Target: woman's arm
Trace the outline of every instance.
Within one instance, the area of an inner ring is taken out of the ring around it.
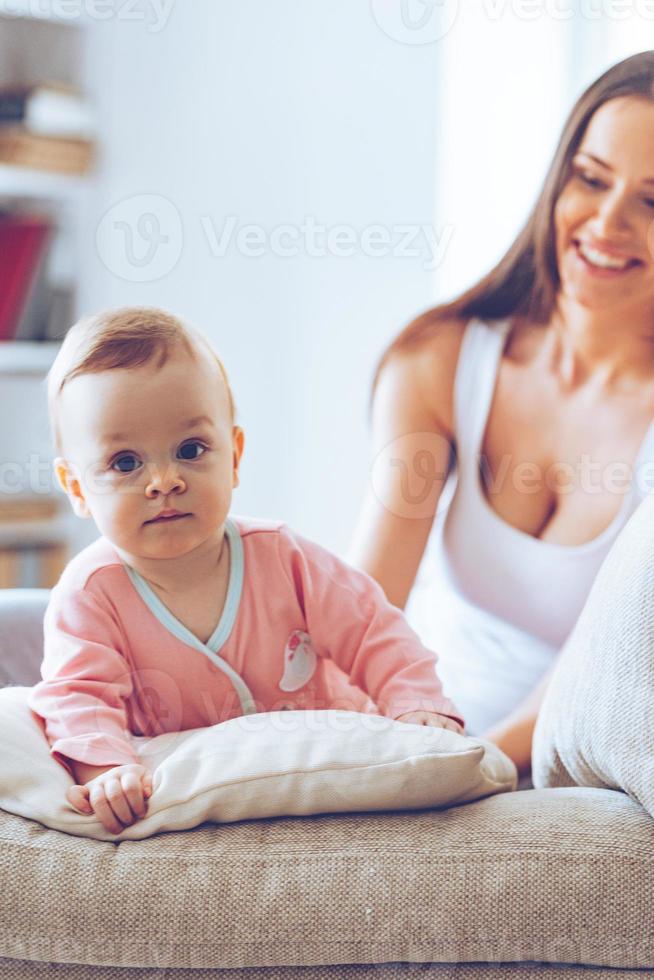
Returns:
[[[372,451],[367,490],[348,556],[350,563],[366,571],[381,585],[389,600],[397,607],[404,608],[413,585],[433,523],[439,498],[450,466],[453,442],[452,403],[453,383],[463,327],[459,322],[448,321],[440,324],[433,340],[407,352],[394,355],[382,370],[373,402]]]

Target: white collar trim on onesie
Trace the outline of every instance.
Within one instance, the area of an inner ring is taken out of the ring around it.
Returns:
[[[135,569],[123,562],[127,573],[133,585],[154,616],[160,621],[162,625],[180,640],[200,651],[230,678],[238,694],[243,714],[252,714],[258,711],[255,701],[249,689],[238,673],[218,653],[229,637],[235,622],[241,599],[244,575],[244,559],[242,539],[237,525],[228,517],[225,523],[226,538],[229,548],[230,567],[227,591],[224,608],[216,628],[206,644],[202,643],[186,626],[177,619],[156,594],[143,576]]]

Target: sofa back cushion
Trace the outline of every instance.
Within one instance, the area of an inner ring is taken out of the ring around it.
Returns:
[[[12,684],[31,686],[40,681],[40,666],[43,655],[43,620],[50,594],[48,589],[0,589],[0,687]]]
[[[561,653],[541,708],[533,740],[532,776],[535,787],[577,786],[614,788],[626,792],[654,817],[654,495],[650,494],[633,514],[603,563],[579,619]]]

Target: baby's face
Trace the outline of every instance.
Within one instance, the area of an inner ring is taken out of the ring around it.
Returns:
[[[64,456],[54,461],[57,474],[78,516],[93,518],[100,532],[129,558],[156,559],[180,557],[210,541],[222,541],[224,522],[230,507],[233,487],[238,486],[238,466],[243,446],[243,432],[232,424],[227,390],[218,368],[209,359],[178,352],[159,369],[154,362],[137,368],[118,369],[79,376],[66,385],[60,397],[59,416]],[[165,510],[175,510],[186,516],[155,520]]]

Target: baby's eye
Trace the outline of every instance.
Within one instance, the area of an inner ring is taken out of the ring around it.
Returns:
[[[182,459],[189,460],[195,460],[206,451],[206,447],[199,442],[193,441],[183,445],[179,450],[179,453]],[[199,455],[194,455],[193,451],[196,446],[202,451]]]
[[[130,454],[118,457],[111,463],[111,469],[117,469],[117,472],[124,473],[133,473],[137,466],[128,465],[132,463],[138,464],[136,457]],[[128,464],[124,468],[122,464]]]

